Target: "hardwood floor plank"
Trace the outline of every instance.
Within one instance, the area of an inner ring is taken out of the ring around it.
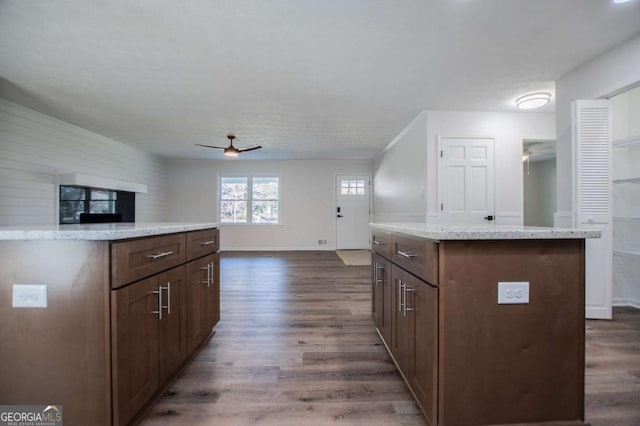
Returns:
[[[374,329],[370,312],[370,268],[365,266],[345,266],[334,252],[306,252],[228,253],[221,254],[221,320],[214,336],[143,421],[143,425],[325,425],[339,423],[351,425],[421,425],[425,422]],[[640,310],[616,307],[613,321],[587,321],[586,350],[586,419],[594,426],[640,426]]]
[[[614,317],[612,321],[587,320],[586,333],[585,416],[592,426],[640,426],[640,377],[637,373],[640,369],[640,311],[632,308],[614,308]]]

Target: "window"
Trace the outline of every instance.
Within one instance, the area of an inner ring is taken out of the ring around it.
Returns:
[[[104,215],[103,218],[110,218],[110,221],[118,221],[133,222],[135,217],[135,193],[131,192],[93,188],[89,187],[67,186],[61,185],[59,193],[59,224],[76,224],[91,220],[90,215]]]
[[[226,176],[220,178],[220,223],[253,224],[279,224],[279,177],[267,176]]]
[[[341,180],[341,195],[365,195],[365,180]]]

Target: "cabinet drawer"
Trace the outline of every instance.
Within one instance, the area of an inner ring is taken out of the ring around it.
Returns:
[[[391,236],[392,257],[392,261],[406,270],[428,282],[433,285],[438,285],[438,244],[434,242],[402,236],[394,235]]]
[[[372,250],[377,253],[388,259],[391,257],[391,233],[377,230],[373,230],[371,236]]]
[[[219,249],[219,229],[208,229],[199,231],[189,232],[186,234],[187,250],[187,260],[192,260],[208,254],[217,252]]]
[[[118,242],[111,245],[111,258],[112,266],[111,284],[112,288],[117,288],[127,284],[152,275],[178,265],[186,261],[185,248],[186,242],[184,233],[179,233],[122,242]]]

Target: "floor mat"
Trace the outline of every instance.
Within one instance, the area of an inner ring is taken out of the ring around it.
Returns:
[[[337,255],[339,256],[345,265],[350,266],[358,266],[371,265],[371,255],[369,250],[336,250]]]

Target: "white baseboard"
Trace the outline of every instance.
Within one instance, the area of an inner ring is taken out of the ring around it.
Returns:
[[[640,309],[640,300],[631,298],[614,298],[613,301],[613,306],[620,307],[632,307],[638,309]]]
[[[389,222],[412,223],[425,223],[425,213],[408,213],[404,214],[390,213],[387,214],[383,213],[380,214],[375,214],[371,217],[373,222]]]
[[[611,310],[603,307],[591,307],[587,306],[585,310],[585,319],[612,319],[612,314]]]
[[[440,216],[438,213],[432,212],[428,212],[426,216],[426,223],[429,224],[436,224],[440,223]]]
[[[245,246],[237,247],[228,247],[224,246],[219,250],[224,251],[334,251],[336,250],[335,246],[319,246],[285,247],[249,247]]]
[[[523,217],[521,213],[517,212],[501,212],[496,214],[495,220],[497,225],[523,225]]]
[[[572,212],[554,212],[554,227],[559,228],[573,228],[573,216]]]

